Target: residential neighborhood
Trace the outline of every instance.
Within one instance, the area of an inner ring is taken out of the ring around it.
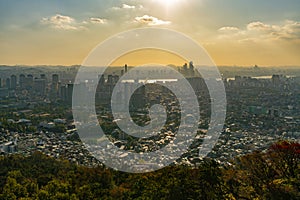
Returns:
[[[88,151],[89,145],[81,142],[72,114],[71,102],[74,83],[74,76],[64,77],[64,72],[59,74],[42,74],[37,79],[30,75],[19,74],[20,79],[16,79],[16,75],[11,75],[6,79],[7,84],[2,86],[0,132],[0,153],[5,154],[16,154],[29,155],[38,150],[51,157],[66,159],[77,164],[89,166],[101,165],[100,161]],[[223,131],[219,133],[218,141],[208,156],[225,165],[229,164],[237,156],[241,156],[256,150],[264,150],[269,145],[277,141],[286,139],[299,141],[300,107],[299,97],[300,93],[300,77],[291,77],[283,75],[273,75],[266,78],[261,78],[237,76],[223,79],[226,90],[227,100],[227,114]],[[150,123],[148,108],[155,104],[160,104],[167,109],[167,120],[163,129],[157,132],[155,136],[148,138],[135,138],[125,133],[117,127],[117,123],[120,119],[114,119],[110,106],[110,99],[106,96],[111,96],[114,86],[127,68],[107,75],[101,77],[96,95],[97,117],[100,125],[111,144],[124,151],[139,153],[153,152],[172,144],[181,125],[181,119],[187,120],[189,116],[180,116],[180,105],[174,94],[165,87],[176,83],[168,82],[159,84],[151,83],[137,83],[145,89],[134,92],[130,106],[132,119],[138,125],[146,125]],[[202,78],[191,76],[187,78],[193,88],[198,98],[200,115],[197,132],[188,150],[172,164],[181,164],[193,166],[197,166],[203,158],[199,157],[199,150],[207,148],[201,144],[210,136],[206,134],[210,123],[210,100],[208,91]],[[191,74],[192,67],[183,66],[182,73]],[[81,86],[89,90],[88,81]],[[106,92],[103,98],[103,92],[105,88],[113,88]],[[124,83],[130,88],[135,83]],[[177,152],[175,148],[170,152]],[[129,156],[123,153],[123,157]]]

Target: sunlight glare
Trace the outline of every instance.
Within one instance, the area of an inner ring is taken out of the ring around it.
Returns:
[[[158,2],[163,5],[167,7],[171,7],[177,5],[184,0],[156,0],[154,1]]]

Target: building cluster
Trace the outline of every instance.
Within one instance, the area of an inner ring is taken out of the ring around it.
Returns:
[[[186,77],[194,77],[195,75],[196,74],[194,68],[195,70],[195,68],[192,61],[190,61],[189,64],[185,63],[181,68],[179,66],[178,71],[181,73]]]
[[[2,136],[1,135],[0,139],[2,143],[0,146],[0,153],[5,154],[18,153],[26,156],[31,154],[32,152],[39,151],[51,157],[65,159],[78,164],[88,166],[94,166],[102,164],[97,160],[88,152],[80,141],[71,139],[75,133],[63,134],[56,134],[46,131],[39,131],[41,132],[31,133],[11,132],[6,134],[6,137]],[[8,141],[13,138],[15,138],[14,141]]]
[[[300,126],[300,104],[299,100],[300,90],[300,77],[288,77],[280,75],[274,75],[269,78],[258,78],[237,76],[232,79],[224,79],[227,98],[227,115],[223,131],[220,135],[218,142],[208,156],[224,164],[228,163],[237,156],[243,155],[258,149],[266,149],[268,145],[281,139],[300,140],[299,130]],[[100,164],[85,148],[78,138],[73,120],[66,117],[58,118],[46,113],[41,113],[37,116],[29,111],[28,102],[55,102],[58,107],[72,101],[73,88],[78,86],[87,91],[91,90],[88,80],[75,85],[73,80],[62,80],[58,74],[44,75],[37,76],[21,74],[17,76],[13,75],[0,82],[0,99],[2,100],[1,111],[10,112],[13,107],[20,117],[12,119],[3,117],[0,123],[0,152],[4,154],[11,153],[29,154],[34,151],[41,151],[50,156],[68,159],[79,164],[94,166]],[[121,105],[128,97],[132,93],[130,104],[131,116],[134,122],[139,125],[146,126],[151,121],[147,109],[155,104],[160,104],[166,108],[167,120],[165,126],[155,136],[148,138],[133,138],[119,129],[116,122],[124,119],[114,119],[110,109],[111,99],[114,89],[121,79],[129,70],[127,64],[121,70],[116,73],[106,74],[99,77],[99,83],[96,90],[95,98],[103,110],[97,112],[99,122],[112,144],[125,151],[138,152],[151,152],[165,147],[172,143],[180,126],[184,124],[181,120],[189,120],[190,116],[181,116],[181,110],[175,95],[166,88],[181,80],[174,80],[170,82],[163,81],[159,84],[138,79],[128,80],[122,80],[120,84],[123,91],[116,92],[118,102],[114,103]],[[174,163],[178,164],[197,165],[201,160],[198,155],[199,150],[207,147],[201,145],[204,140],[210,137],[207,133],[210,119],[210,97],[204,79],[196,76],[192,61],[178,70],[184,74],[197,95],[201,117],[198,126],[197,135],[190,148],[183,156]],[[12,127],[17,125],[26,128],[16,131],[10,128],[10,123]],[[55,128],[65,127],[60,133]],[[44,119],[42,115],[47,115],[48,121],[39,119]],[[140,72],[136,72],[134,77],[138,77]],[[23,102],[24,106],[17,106]],[[175,153],[179,149],[172,149]],[[154,163],[146,163],[145,165],[151,165]],[[60,113],[63,117],[66,113]],[[123,157],[129,156],[124,153]],[[160,158],[162,163],[164,158]]]

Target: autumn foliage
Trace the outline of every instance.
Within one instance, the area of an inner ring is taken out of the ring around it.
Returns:
[[[205,159],[201,165],[197,168],[191,168],[184,166],[168,167],[154,172],[142,174],[131,174],[115,171],[104,167],[90,168],[80,166],[61,160],[57,160],[48,157],[38,152],[28,157],[24,157],[16,155],[0,157],[0,199],[6,200],[15,199],[37,199],[44,200],[69,199],[76,200],[81,199],[85,200],[92,199],[185,199],[300,199],[300,169],[299,158],[300,144],[295,142],[281,141],[271,146],[267,151],[261,152],[257,151],[247,155],[239,157],[232,161],[232,165],[222,166],[210,159]]]

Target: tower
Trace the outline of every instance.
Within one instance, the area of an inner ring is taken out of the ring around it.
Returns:
[[[128,69],[128,67],[126,63],[124,69],[125,67],[125,73],[127,73]]]
[[[183,66],[183,71],[184,75],[187,75],[188,69],[188,64],[186,62]]]
[[[190,61],[189,64],[189,74],[192,78],[194,75],[194,66],[192,61]]]

